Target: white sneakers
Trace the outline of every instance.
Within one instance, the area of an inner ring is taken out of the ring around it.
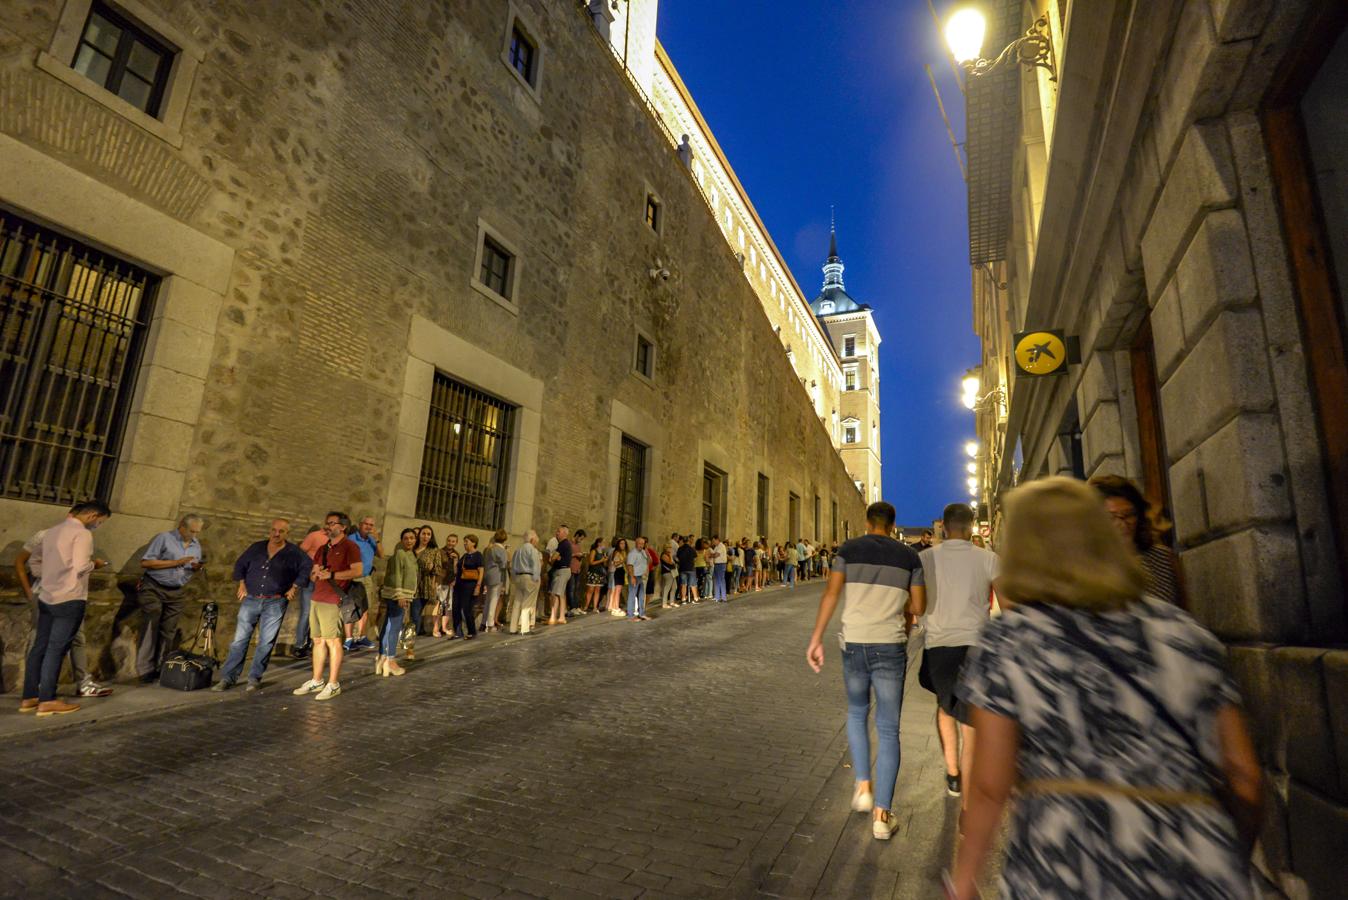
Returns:
[[[873,819],[872,828],[874,838],[878,840],[889,840],[898,828],[897,819],[887,810],[882,812],[883,819]],[[859,786],[855,788],[851,804],[852,810],[859,813],[866,813],[874,811],[874,798],[872,792]]]
[[[889,840],[898,828],[898,823],[896,818],[890,812],[885,811],[883,819],[873,819],[873,837],[877,840]]]
[[[292,692],[296,696],[300,696],[321,691],[326,688],[326,682],[321,680],[314,679],[310,679]]]
[[[339,682],[327,682],[311,678],[291,693],[296,696],[301,696],[317,692],[316,701],[325,701],[341,694],[341,687]]]

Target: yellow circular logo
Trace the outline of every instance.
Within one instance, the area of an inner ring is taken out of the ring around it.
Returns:
[[[1048,332],[1032,332],[1023,336],[1015,348],[1016,363],[1022,371],[1032,375],[1045,375],[1053,373],[1066,364],[1067,353],[1063,340],[1055,334]]]

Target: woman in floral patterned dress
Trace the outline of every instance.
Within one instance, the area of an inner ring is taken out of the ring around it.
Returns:
[[[957,695],[971,706],[975,740],[962,844],[947,894],[960,899],[975,897],[977,876],[994,840],[1004,804],[1016,790],[1000,893],[1010,898],[1239,898],[1251,895],[1246,862],[1260,819],[1261,773],[1219,640],[1179,608],[1144,595],[1145,574],[1086,483],[1052,477],[1025,485],[1008,497],[998,595],[1011,602],[1002,617],[989,621],[965,665]]]

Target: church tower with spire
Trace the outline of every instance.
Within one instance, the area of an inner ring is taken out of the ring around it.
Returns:
[[[831,226],[829,253],[823,267],[824,280],[821,292],[811,303],[811,310],[823,326],[840,359],[843,373],[838,441],[840,456],[867,504],[882,499],[879,412],[878,352],[881,341],[870,307],[857,301],[846,292],[843,277],[845,267],[838,253],[835,223]]]

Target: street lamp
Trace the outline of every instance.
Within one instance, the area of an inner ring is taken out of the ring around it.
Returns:
[[[977,441],[969,441],[964,446],[965,451],[968,456],[972,458],[976,458],[979,450],[979,445]]]
[[[1049,71],[1049,80],[1056,81],[1056,70],[1053,62],[1051,37],[1046,16],[1041,15],[1023,35],[1009,44],[992,60],[981,57],[982,46],[986,31],[986,18],[974,8],[964,8],[954,13],[947,22],[946,39],[954,59],[967,71],[969,78],[977,78],[995,71],[1013,59],[1026,68],[1042,67]]]
[[[965,8],[957,11],[951,15],[947,23],[945,33],[948,45],[957,62],[962,65],[979,58],[986,30],[986,18],[974,8]]]
[[[962,401],[966,408],[972,410],[976,406],[981,382],[977,375],[968,374],[962,380]]]
[[[972,461],[967,464],[966,468],[967,472],[971,475],[977,475],[977,463]]]

